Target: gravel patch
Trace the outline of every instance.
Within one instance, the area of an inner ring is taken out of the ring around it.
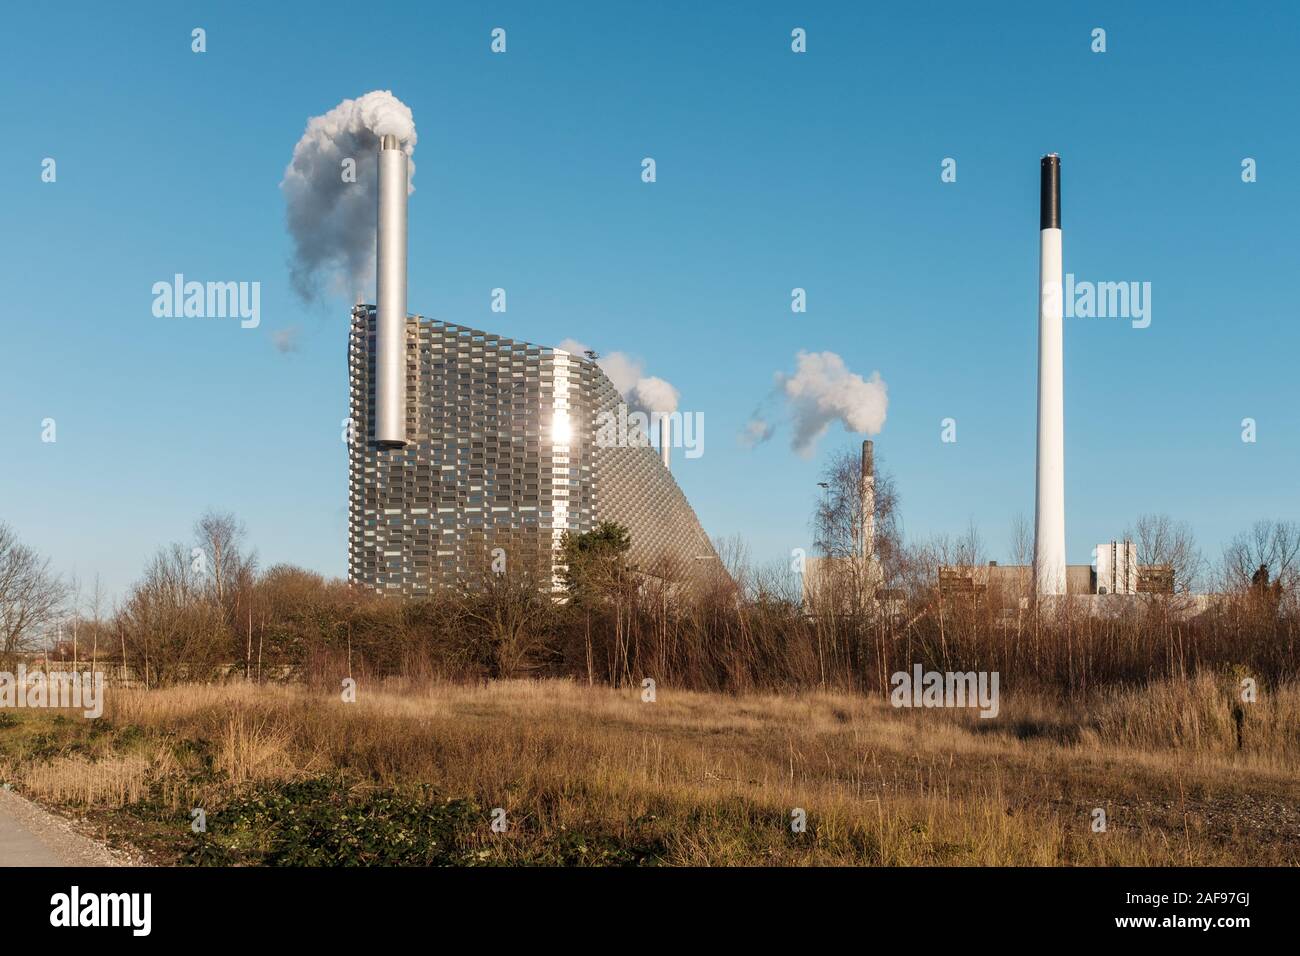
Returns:
[[[78,831],[72,821],[49,812],[10,790],[0,789],[0,867],[63,866],[86,867],[114,867],[139,865],[139,861],[127,854],[110,848]]]

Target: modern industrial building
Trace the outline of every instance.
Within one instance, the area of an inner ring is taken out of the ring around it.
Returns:
[[[349,348],[351,395],[349,577],[352,582],[390,595],[415,596],[476,581],[503,557],[507,570],[526,571],[559,591],[563,567],[559,550],[563,532],[585,533],[604,520],[616,521],[630,531],[629,563],[642,572],[695,580],[719,567],[717,554],[660,454],[636,431],[623,443],[608,443],[599,426],[625,401],[593,359],[419,316],[406,317],[403,444],[377,441],[377,308],[363,304],[353,310]]]
[[[661,452],[654,451],[642,429],[608,428],[624,400],[590,354],[581,356],[407,313],[407,248],[408,156],[397,136],[383,135],[379,140],[376,252],[376,305],[357,305],[352,312],[348,351],[350,385],[349,454],[349,581],[382,594],[407,597],[474,584],[490,573],[530,574],[542,589],[563,590],[562,540],[566,532],[584,533],[605,521],[618,522],[630,533],[629,563],[638,573],[686,583],[708,578],[720,570],[719,558],[669,469],[668,419],[661,432]]]

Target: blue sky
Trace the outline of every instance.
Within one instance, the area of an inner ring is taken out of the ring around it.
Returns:
[[[419,133],[410,230],[411,310],[547,345],[569,338],[632,354],[680,389],[682,408],[705,413],[705,455],[676,461],[676,475],[711,535],[742,534],[764,562],[809,544],[808,520],[825,454],[861,439],[834,427],[809,460],[791,452],[789,424],[752,451],[736,435],[799,350],[833,350],[863,377],[879,370],[891,399],[877,451],[900,485],[906,533],[916,538],[979,526],[993,556],[1006,559],[1011,518],[1033,512],[1039,156],[1062,154],[1065,268],[1081,279],[1152,283],[1151,327],[1114,319],[1066,319],[1067,557],[1077,563],[1144,511],[1188,519],[1208,554],[1257,517],[1298,518],[1296,413],[1297,133],[1294,98],[1300,15],[1292,4],[1182,5],[1166,16],[1120,4],[899,4],[873,11],[862,3],[317,4],[24,5],[4,11],[0,63],[10,141],[0,154],[6,318],[0,373],[0,517],[65,570],[121,593],[158,545],[183,538],[207,506],[236,511],[266,564],[288,560],[336,576],[345,572],[346,301],[305,308],[289,288],[281,176],[308,117],[374,89],[390,89],[413,109]],[[196,279],[260,281],[261,327],[247,331],[231,320],[154,318],[150,286],[179,272]],[[298,352],[278,352],[274,332],[299,326]],[[492,287],[508,289],[508,313],[489,311]],[[492,55],[489,32],[507,29],[508,53]],[[794,286],[808,290],[807,314],[789,311]],[[792,28],[807,29],[808,53],[790,52]],[[1242,158],[1258,160],[1258,183],[1241,182]],[[939,181],[944,157],[958,160],[957,183]],[[193,27],[206,28],[208,52],[190,52]],[[1258,420],[1258,442],[1241,442],[1242,418]],[[1090,52],[1092,28],[1107,30],[1107,53]],[[640,182],[644,156],[656,158],[658,182]],[[939,441],[945,417],[957,419],[957,443]],[[40,181],[43,158],[57,160],[57,183]],[[42,419],[57,420],[57,443],[41,442]]]

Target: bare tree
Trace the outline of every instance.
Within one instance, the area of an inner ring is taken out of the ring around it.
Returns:
[[[509,679],[534,670],[538,665],[536,657],[544,648],[543,638],[549,618],[554,612],[554,605],[531,574],[515,575],[484,573],[477,587],[464,587],[457,593],[459,614],[476,635],[482,660],[496,676]]]
[[[742,593],[748,588],[752,571],[749,545],[740,534],[713,539],[714,549],[726,572]]]
[[[1174,594],[1190,594],[1199,583],[1204,569],[1204,560],[1196,545],[1190,525],[1185,522],[1177,522],[1164,514],[1139,516],[1132,528],[1125,531],[1125,539],[1133,541],[1136,546],[1139,574],[1144,569],[1166,568],[1172,571]]]
[[[92,634],[92,658],[91,667],[92,675],[97,668],[98,658],[98,646],[99,634],[102,624],[102,607],[103,599],[100,575],[96,573],[90,604],[91,615],[93,629]]]
[[[42,558],[32,549],[22,544],[9,526],[0,522],[0,649],[7,664],[12,664],[20,654],[32,649],[45,629],[58,618],[67,595],[67,586],[50,568],[49,560]]]
[[[229,660],[231,648],[226,640],[228,633],[220,609],[206,597],[207,583],[184,545],[176,544],[159,551],[129,595],[121,612],[120,622],[147,687],[160,681],[164,683],[184,677],[202,677],[221,660]]]
[[[1261,520],[1254,523],[1250,529],[1234,537],[1225,549],[1223,563],[1224,576],[1229,587],[1244,589],[1262,580],[1266,584],[1271,583],[1290,593],[1300,581],[1300,525],[1290,521]]]
[[[1018,513],[1012,522],[1011,535],[1011,563],[1016,568],[1015,593],[1016,599],[1028,597],[1033,580],[1033,562],[1034,528],[1031,522],[1023,513]]]
[[[819,484],[822,490],[813,517],[814,546],[825,556],[834,559],[854,559],[863,553],[861,538],[864,512],[861,453],[859,448],[850,447],[834,453],[823,470]],[[871,544],[882,583],[887,587],[899,579],[903,557],[898,495],[893,477],[881,467],[881,456],[875,457],[873,540]],[[856,593],[865,593],[865,589],[855,582],[851,586]],[[856,568],[855,562],[846,560],[842,566]]]
[[[939,583],[944,572],[956,579],[966,580],[973,585],[979,585],[988,579],[980,577],[986,567],[985,546],[977,526],[972,521],[963,535],[956,537],[946,534],[937,535],[915,547],[911,562],[916,578],[916,585],[923,590],[929,590]]]
[[[1033,557],[1034,527],[1023,512],[1018,514],[1013,518],[1011,528],[1011,545],[1012,563],[1016,565],[1028,565],[1032,563]]]
[[[225,607],[231,592],[253,563],[253,556],[244,554],[241,549],[246,532],[244,525],[232,513],[209,510],[196,522],[194,531],[198,546],[202,553],[212,595],[218,605]]]
[[[74,573],[71,577],[68,586],[68,600],[71,613],[72,650],[73,656],[72,663],[74,671],[78,669],[79,663],[79,648],[78,644],[82,599],[82,591],[80,579]]]

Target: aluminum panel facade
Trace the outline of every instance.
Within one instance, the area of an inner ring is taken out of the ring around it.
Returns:
[[[412,597],[474,581],[489,570],[498,547],[513,570],[528,570],[558,590],[562,570],[558,550],[563,531],[586,532],[605,519],[628,526],[632,538],[631,563],[650,572],[666,561],[691,574],[716,566],[717,556],[679,487],[652,447],[635,445],[602,447],[596,436],[601,412],[616,413],[621,397],[597,365],[584,357],[422,317],[408,316],[406,328],[406,447],[382,448],[375,443],[375,309],[360,305],[353,310],[348,355],[350,382],[349,498],[349,580],[384,594]]]

